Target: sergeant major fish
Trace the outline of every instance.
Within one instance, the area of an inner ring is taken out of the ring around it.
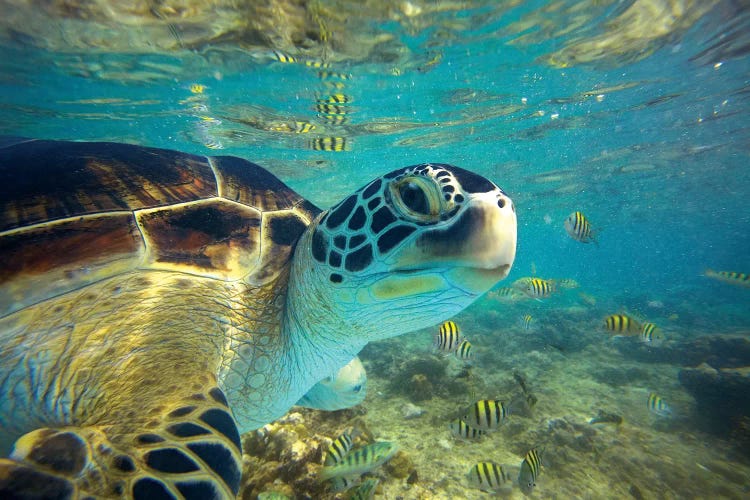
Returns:
[[[541,464],[538,451],[535,448],[528,451],[521,465],[518,481],[519,486],[523,493],[529,495],[533,490],[540,472]]]
[[[672,411],[670,407],[667,403],[663,401],[661,397],[654,393],[650,393],[648,398],[647,405],[649,411],[661,417],[668,417],[672,415]]]
[[[492,462],[479,462],[472,467],[468,473],[469,483],[485,491],[498,491],[512,488],[512,479],[502,466]]]
[[[458,418],[449,423],[449,427],[452,435],[461,439],[465,439],[474,440],[479,438],[484,435],[484,431],[468,426],[464,421]]]
[[[438,333],[435,335],[433,344],[436,349],[443,352],[450,353],[456,350],[460,342],[460,332],[455,322],[449,320],[440,325]]]
[[[657,327],[654,323],[646,322],[642,324],[642,329],[640,335],[642,341],[646,343],[650,343],[657,344],[664,338],[659,327]]]
[[[477,401],[471,405],[461,417],[462,421],[469,426],[484,431],[496,429],[504,421],[506,417],[512,413],[510,408],[497,400],[488,400],[484,399]]]
[[[605,329],[611,332],[622,335],[638,335],[643,331],[643,326],[637,321],[625,314],[613,314],[606,317],[604,323]]]
[[[319,476],[321,480],[326,480],[339,477],[345,477],[358,476],[374,469],[386,462],[398,451],[398,447],[395,443],[382,441],[371,444],[352,451],[334,466],[324,466]]]
[[[556,290],[556,286],[554,282],[550,280],[546,280],[538,278],[531,278],[528,282],[526,286],[522,291],[529,297],[539,299],[548,297]]]
[[[470,361],[473,357],[472,349],[472,345],[467,339],[463,339],[455,350],[455,354],[457,358],[463,361]]]
[[[584,214],[579,211],[577,211],[570,214],[564,223],[564,227],[568,235],[573,239],[580,242],[585,243],[593,242],[598,245],[598,243],[594,236],[595,234],[590,223]]]

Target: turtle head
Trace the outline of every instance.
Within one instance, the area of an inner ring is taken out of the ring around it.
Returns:
[[[460,168],[442,164],[422,164],[394,171],[374,180],[329,210],[320,214],[303,235],[295,251],[290,289],[296,315],[312,335],[319,333],[357,347],[352,356],[368,341],[394,336],[439,323],[461,311],[508,274],[515,257],[516,245],[516,216],[513,203],[499,187],[483,177]]]

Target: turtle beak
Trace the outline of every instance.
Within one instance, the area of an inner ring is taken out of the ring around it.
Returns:
[[[437,272],[454,287],[464,290],[467,294],[476,295],[483,294],[509,273],[515,257],[517,237],[517,226],[515,210],[512,201],[497,189],[487,193],[475,193],[470,196],[465,206],[450,225],[425,232],[419,236],[414,245],[404,251],[398,258],[394,270],[398,272],[432,271]]]

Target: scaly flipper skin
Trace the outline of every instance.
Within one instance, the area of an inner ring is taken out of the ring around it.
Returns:
[[[0,139],[0,456],[10,457],[0,462],[0,498],[69,497],[234,498],[239,488],[241,459],[239,434],[262,426],[283,415],[318,382],[334,375],[369,342],[436,325],[461,311],[508,274],[516,253],[516,216],[513,202],[496,184],[476,174],[447,164],[422,164],[399,168],[376,178],[327,211],[321,211],[260,166],[232,156],[203,157],[179,152],[124,144]]]
[[[84,498],[89,495],[100,497],[128,497],[146,499],[186,498],[191,499],[234,498],[239,490],[241,473],[241,458],[240,437],[221,390],[214,386],[206,393],[195,393],[179,407],[163,409],[166,413],[157,417],[157,425],[127,439],[119,446],[113,445],[102,430],[96,427],[82,428],[39,429],[23,436],[17,441],[10,459],[0,459],[0,498]]]
[[[218,336],[206,343],[207,331],[222,332],[221,323],[231,301],[231,286],[212,280],[193,279],[188,281],[172,273],[153,272],[122,275],[49,301],[32,310],[23,310],[0,320],[2,331],[15,333],[0,352],[0,362],[5,368],[0,387],[9,397],[0,404],[6,419],[2,426],[13,435],[23,434],[15,443],[8,459],[0,461],[0,498],[48,498],[54,490],[61,498],[109,497],[160,498],[234,498],[240,486],[241,454],[239,433],[223,392],[218,388],[215,373],[221,361],[222,342]],[[103,317],[98,308],[108,299],[114,304]],[[216,298],[196,307],[197,299],[208,294]]]

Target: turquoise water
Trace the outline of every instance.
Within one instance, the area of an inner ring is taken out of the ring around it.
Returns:
[[[574,352],[610,352],[603,364],[628,363],[643,371],[654,367],[605,342],[601,323],[606,315],[625,311],[657,323],[672,340],[683,342],[707,334],[748,338],[750,290],[703,276],[706,268],[750,273],[750,171],[750,90],[750,15],[734,1],[672,3],[673,11],[657,0],[650,2],[529,2],[509,7],[494,7],[491,2],[474,7],[437,9],[408,17],[404,1],[366,23],[370,36],[389,35],[389,39],[358,58],[334,47],[322,51],[242,45],[225,40],[169,50],[81,49],[43,43],[46,33],[12,37],[6,26],[0,57],[0,134],[71,140],[111,140],[206,154],[236,155],[261,164],[320,207],[328,208],[380,173],[422,162],[447,162],[478,172],[500,185],[516,203],[518,218],[518,253],[511,275],[498,288],[528,276],[575,279],[581,286],[544,300],[502,301],[484,297],[458,318],[465,324],[475,324],[485,352],[474,369],[490,379],[519,365],[541,378],[545,362],[570,363],[523,357],[530,351],[546,353],[545,345],[563,343]],[[706,426],[691,425],[690,412],[702,412],[676,382],[679,354],[659,360],[669,366],[659,381],[672,398],[685,403],[683,432],[706,432]],[[598,233],[598,245],[577,243],[564,232],[563,220],[576,209],[585,213]],[[538,490],[541,497],[568,494],[604,498],[599,478],[578,490],[566,489],[559,465],[557,478]],[[331,126],[315,109],[318,100],[334,94],[346,95],[346,123]],[[705,493],[739,497],[747,479],[733,490],[709,490],[710,479],[690,493],[671,485],[652,488],[669,498]],[[431,331],[392,342],[419,358],[429,349]],[[310,142],[321,137],[345,137],[346,151],[315,151]],[[363,356],[370,370],[390,351],[388,343],[369,347]],[[636,4],[654,7],[639,23],[625,23]],[[535,318],[536,330],[523,331],[517,321],[527,311]],[[704,438],[714,450],[732,447],[709,433]],[[394,374],[371,371],[372,389]],[[346,32],[346,21],[329,21],[330,30]],[[318,71],[340,72],[348,78],[320,78]],[[539,403],[551,419],[561,409]],[[596,378],[594,370],[564,376]],[[524,337],[519,340],[491,333],[505,331]],[[278,54],[294,55],[296,62],[280,62]],[[579,355],[572,363],[593,362],[588,354]],[[326,69],[305,65],[326,61]],[[601,53],[585,47],[596,41]],[[729,458],[730,469],[743,458]]]

